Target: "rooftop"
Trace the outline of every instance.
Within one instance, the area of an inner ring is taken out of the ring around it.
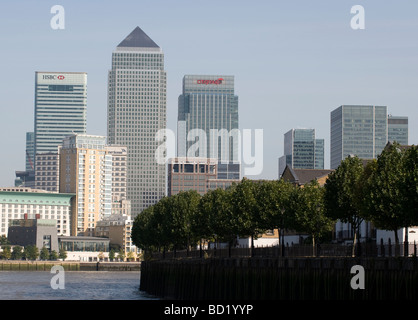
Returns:
[[[116,47],[130,47],[151,48],[159,48],[159,47],[141,28],[137,27]]]

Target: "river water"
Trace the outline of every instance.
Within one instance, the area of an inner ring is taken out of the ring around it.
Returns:
[[[57,275],[46,271],[0,271],[0,300],[156,300],[156,298],[143,292],[139,291],[140,275],[140,271],[121,271],[117,272],[107,271],[65,271],[57,280]]]

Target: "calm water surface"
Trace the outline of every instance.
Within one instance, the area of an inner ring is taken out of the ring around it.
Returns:
[[[65,289],[53,289],[51,286],[51,280],[55,275],[47,271],[0,271],[0,300],[151,300],[158,299],[143,292],[139,291],[140,275],[138,271],[129,272],[122,271],[118,272],[98,271],[65,271]]]

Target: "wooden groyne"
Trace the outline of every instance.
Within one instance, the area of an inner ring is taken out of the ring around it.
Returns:
[[[266,300],[272,299],[276,300],[331,299],[343,300],[350,299],[356,300],[381,299],[404,299],[415,300],[418,296],[418,258],[275,258],[225,258],[223,259],[191,259],[147,261],[142,262],[140,289],[148,293],[164,298],[173,299],[202,300],[206,299],[239,300],[257,299]],[[364,289],[353,289],[351,282],[356,275],[351,268],[356,265],[364,267]]]

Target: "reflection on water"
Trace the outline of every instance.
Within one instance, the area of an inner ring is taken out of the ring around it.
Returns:
[[[139,291],[140,273],[135,271],[133,272],[125,272],[89,271],[85,272],[81,271],[66,271],[64,275],[65,285],[65,289],[53,289],[51,286],[51,280],[55,275],[46,271],[0,271],[0,300],[149,300],[157,298],[150,296],[143,292]]]

